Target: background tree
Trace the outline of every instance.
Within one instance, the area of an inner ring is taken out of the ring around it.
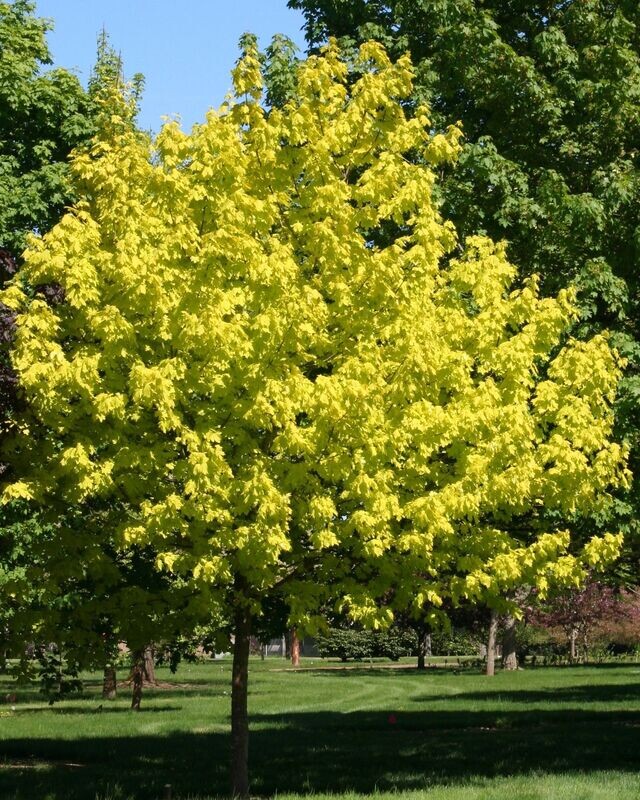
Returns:
[[[71,198],[68,176],[68,155],[74,147],[87,142],[94,130],[90,98],[75,75],[62,68],[42,69],[53,62],[45,38],[51,23],[35,16],[35,3],[24,0],[15,0],[11,3],[0,3],[0,243],[17,258],[24,248],[26,234],[31,231],[47,232],[59,218]]]
[[[513,536],[513,521],[547,505],[568,516],[608,507],[610,490],[626,481],[623,449],[612,441],[611,405],[620,373],[604,336],[577,343],[567,335],[576,311],[567,292],[542,300],[533,279],[514,289],[515,272],[502,247],[478,236],[467,242],[458,258],[443,258],[457,243],[453,226],[442,221],[433,198],[434,170],[459,152],[457,128],[436,135],[423,108],[408,120],[403,106],[412,89],[412,68],[406,56],[392,64],[379,44],[363,45],[356,59],[362,77],[350,87],[347,65],[334,45],[299,67],[294,98],[280,110],[265,112],[259,56],[251,45],[233,72],[236,97],[188,135],[167,123],[155,141],[131,127],[125,108],[73,162],[80,200],[47,236],[31,239],[21,276],[30,285],[61,284],[65,301],[52,307],[14,280],[1,299],[18,317],[12,360],[29,402],[29,413],[16,420],[8,454],[16,474],[2,498],[49,508],[89,508],[102,504],[120,517],[109,531],[121,553],[150,547],[158,570],[233,621],[232,726],[232,791],[248,795],[248,656],[252,623],[275,592],[285,597],[291,627],[312,627],[315,610],[331,600],[338,612],[367,628],[391,623],[390,589],[399,610],[498,598],[526,579],[543,590],[553,582],[579,579],[586,567],[615,557],[621,544],[617,535],[594,536],[573,549],[569,531],[542,521]]]
[[[550,629],[559,628],[563,631],[569,644],[569,660],[573,663],[577,660],[579,642],[582,646],[583,658],[587,656],[590,633],[597,627],[627,616],[627,609],[631,610],[633,606],[624,602],[613,588],[597,581],[590,581],[582,588],[557,594],[540,605],[534,605],[528,609],[528,620],[533,624]]]

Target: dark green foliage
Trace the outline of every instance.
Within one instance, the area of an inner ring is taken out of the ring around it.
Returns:
[[[81,693],[83,689],[83,684],[79,677],[79,664],[62,652],[56,644],[35,644],[30,641],[24,641],[22,647],[19,659],[6,671],[16,679],[16,687],[22,687],[34,684],[39,685],[39,693],[44,695],[50,706],[73,693]]]
[[[371,658],[387,658],[395,662],[403,657],[417,656],[418,642],[416,632],[410,628],[393,627],[386,631],[366,631],[349,628],[330,628],[326,634],[316,638],[319,654],[324,658],[339,658],[343,661],[359,661]],[[464,630],[443,631],[432,634],[432,652],[434,656],[456,656],[477,654],[478,649],[478,640]]]
[[[281,107],[291,98],[295,88],[294,69],[297,60],[296,56],[297,47],[289,38],[281,34],[276,34],[267,48],[264,55],[263,72],[267,93],[267,102],[270,106]]]
[[[316,642],[319,654],[324,658],[339,658],[343,661],[360,661],[367,659],[380,657],[387,658],[395,661],[404,656],[412,655],[416,651],[417,641],[414,633],[392,628],[390,631],[373,631],[348,628],[330,628],[326,634],[317,637]]]
[[[460,629],[452,629],[448,631],[446,630],[437,631],[432,634],[431,639],[432,654],[435,656],[465,656],[478,654],[480,643],[480,639],[468,631]]]
[[[78,665],[67,661],[62,654],[55,648],[48,649],[44,647],[38,647],[36,654],[38,666],[37,670],[41,693],[45,695],[50,706],[72,693],[82,691],[83,687],[82,682],[78,676],[79,671]]]
[[[14,0],[13,3],[0,2],[0,245],[18,256],[24,247],[26,234],[31,231],[44,232],[56,222],[70,198],[67,170],[68,155],[73,148],[88,140],[93,130],[90,100],[76,76],[66,70],[58,68],[43,71],[42,67],[51,65],[51,58],[45,38],[50,23],[35,16],[33,3],[28,0]]]
[[[353,660],[358,661],[373,657],[375,647],[373,631],[334,628],[329,630],[325,635],[317,635],[316,640],[317,649],[322,658],[339,658],[343,661]]]
[[[126,642],[132,650],[144,648],[149,642],[171,642],[175,659],[188,654],[194,642],[210,638],[223,627],[213,616],[213,606],[184,585],[170,583],[154,568],[155,552],[139,548],[123,554],[118,551],[114,539],[110,541],[96,536],[96,528],[115,530],[114,517],[97,509],[71,509],[50,519],[32,514],[17,502],[1,510],[0,567],[0,652],[8,657],[21,659],[25,667],[20,674],[34,680],[42,680],[24,660],[26,643],[31,643],[39,653],[48,653],[50,643],[55,643],[58,651],[64,653],[66,663],[84,668],[101,668],[116,656],[118,642]],[[55,672],[46,659],[43,666],[45,678]]]
[[[417,652],[417,639],[415,631],[392,626],[389,630],[375,633],[374,635],[376,651],[375,654],[384,657],[388,658],[393,661],[397,661],[402,657],[415,655]]]
[[[229,639],[229,625],[225,626],[221,620],[212,620],[208,626],[202,625],[194,627],[190,635],[178,635],[157,645],[155,649],[155,660],[157,665],[167,665],[172,673],[176,673],[181,661],[189,664],[198,663],[210,659],[218,652],[228,651],[232,646]]]

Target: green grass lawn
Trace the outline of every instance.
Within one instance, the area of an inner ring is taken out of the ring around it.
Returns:
[[[488,679],[474,671],[391,669],[376,665],[331,669],[321,660],[305,660],[303,670],[289,670],[279,658],[252,662],[250,691],[251,739],[250,759],[254,794],[285,798],[311,794],[352,796],[375,793],[379,799],[402,792],[402,800],[634,800],[640,799],[640,664],[529,669]],[[84,694],[49,708],[34,690],[20,690],[16,701],[0,702],[0,800],[159,799],[164,784],[173,784],[173,798],[205,798],[227,793],[230,661],[183,666],[174,677],[159,669],[158,678],[175,685],[145,692],[142,713],[130,713],[126,688],[117,701],[101,703],[98,675],[89,677]],[[15,689],[9,678],[0,679],[0,699]]]

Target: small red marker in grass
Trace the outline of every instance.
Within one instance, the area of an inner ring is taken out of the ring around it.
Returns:
[[[397,718],[395,714],[390,714],[388,717],[388,723],[391,725],[395,725],[397,722]]]

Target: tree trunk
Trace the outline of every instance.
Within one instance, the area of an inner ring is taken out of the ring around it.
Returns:
[[[493,676],[495,673],[495,659],[496,643],[498,624],[498,615],[496,611],[492,610],[491,609],[487,646],[486,676]]]
[[[144,681],[149,684],[157,685],[157,680],[155,674],[155,666],[154,649],[151,643],[144,648]]]
[[[577,629],[573,628],[570,633],[570,662],[571,664],[575,663],[577,655],[576,645],[578,633]]]
[[[424,629],[418,631],[418,645],[417,668],[418,670],[422,670],[426,669],[426,659],[432,655],[431,642],[431,634],[428,630]]]
[[[511,615],[507,615],[504,619],[504,628],[502,640],[502,665],[505,670],[518,670],[518,665],[516,646],[516,621],[515,617]]]
[[[130,678],[132,686],[132,696],[131,709],[135,711],[140,711],[144,678],[145,663],[144,656],[144,649],[140,649],[133,652],[133,661]]]
[[[290,647],[291,653],[291,662],[293,667],[298,667],[300,663],[300,641],[297,634],[297,630],[295,628],[291,630],[291,643]]]
[[[248,739],[249,735],[247,705],[248,677],[248,665],[250,645],[250,633],[251,623],[249,609],[239,604],[235,612],[235,635],[232,672],[231,752],[231,793],[233,798],[247,798],[249,794],[248,755]]]
[[[102,699],[111,700],[116,699],[117,693],[116,668],[111,664],[109,664],[104,666],[103,677]]]

